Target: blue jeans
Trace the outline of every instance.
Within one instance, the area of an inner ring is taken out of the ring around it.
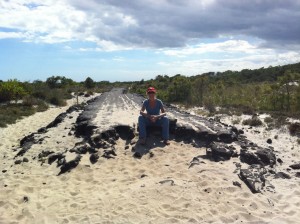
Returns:
[[[149,126],[161,126],[162,128],[162,136],[164,140],[169,140],[169,120],[167,117],[163,117],[155,121],[157,122],[153,123],[147,118],[141,115],[140,115],[138,119],[139,129],[139,138],[146,138],[147,133],[146,132],[146,127]]]

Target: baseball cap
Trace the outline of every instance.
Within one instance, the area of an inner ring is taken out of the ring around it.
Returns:
[[[147,89],[147,93],[156,93],[156,89],[154,87],[150,87]]]

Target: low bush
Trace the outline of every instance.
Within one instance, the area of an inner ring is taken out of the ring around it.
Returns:
[[[300,123],[296,122],[297,123],[293,123],[289,124],[288,128],[291,135],[299,135],[300,137]]]
[[[41,112],[45,111],[49,108],[48,104],[47,104],[43,101],[39,100],[41,101],[38,101],[36,109],[37,112]]]
[[[37,112],[41,112],[45,111],[49,108],[48,104],[44,101],[31,96],[27,96],[23,98],[23,102],[22,105],[29,107],[34,107],[36,111]]]
[[[264,122],[268,124],[273,122],[274,121],[272,117],[266,117],[264,120]]]
[[[87,94],[91,95],[90,96],[94,95],[94,92],[91,90],[87,91]]]
[[[32,96],[39,99],[46,100],[47,98],[47,91],[43,91],[39,90],[40,91],[37,91],[33,93],[32,92]]]
[[[68,93],[66,90],[62,89],[53,89],[48,95],[47,93],[47,97],[46,101],[51,104],[58,106],[65,106],[66,104],[66,99],[71,99],[72,97],[71,93]]]
[[[39,100],[36,98],[32,96],[28,95],[28,96],[23,97],[23,100],[22,105],[30,107],[31,106],[37,105]]]
[[[66,104],[65,100],[64,100],[61,98],[57,96],[52,96],[49,101],[51,104],[58,106],[66,106]]]
[[[208,101],[209,102],[206,102],[204,107],[206,107],[204,108],[208,110],[210,114],[214,114],[216,112],[216,108],[214,104],[212,102]]]
[[[264,123],[257,117],[254,117],[249,119],[243,120],[242,124],[244,125],[255,126],[253,127],[260,126]]]
[[[240,124],[241,120],[241,118],[236,118],[238,119],[234,119],[232,122],[233,126],[234,125]]]
[[[253,108],[249,106],[241,106],[242,113],[246,115],[253,115],[255,113]]]
[[[275,128],[280,128],[285,125],[287,124],[287,117],[285,116],[279,116],[275,119],[274,120],[274,124]]]

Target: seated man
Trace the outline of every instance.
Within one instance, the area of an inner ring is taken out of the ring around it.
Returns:
[[[149,87],[147,90],[147,94],[148,98],[143,103],[138,121],[139,125],[139,136],[141,145],[146,143],[146,127],[151,125],[156,126],[162,126],[162,136],[166,145],[170,145],[169,138],[169,120],[166,116],[165,110],[162,101],[158,99],[156,99],[156,89],[153,87]],[[147,113],[143,112],[146,110]]]

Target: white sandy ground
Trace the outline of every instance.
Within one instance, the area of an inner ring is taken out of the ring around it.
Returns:
[[[100,157],[99,161],[93,165],[88,161],[88,154],[84,155],[79,165],[69,173],[57,176],[59,170],[54,164],[50,165],[46,163],[41,166],[37,160],[32,160],[30,156],[37,155],[37,151],[46,150],[61,151],[72,148],[79,140],[67,134],[78,116],[77,112],[73,112],[63,123],[49,130],[47,139],[40,145],[35,145],[24,155],[29,159],[29,163],[11,166],[14,162],[13,158],[17,152],[12,151],[13,146],[17,146],[21,138],[47,125],[60,113],[65,111],[67,107],[62,108],[54,108],[42,113],[38,113],[4,129],[0,129],[0,223],[177,223],[299,223],[300,211],[300,179],[294,177],[290,180],[277,179],[271,182],[276,187],[273,193],[267,191],[260,194],[253,194],[237,176],[235,162],[239,162],[237,158],[224,162],[217,163],[202,159],[200,164],[189,168],[190,162],[195,156],[205,155],[205,148],[195,148],[189,145],[172,141],[170,146],[165,146],[154,140],[147,143],[154,156],[149,153],[139,159],[133,159],[131,149],[125,150],[125,142],[119,139],[116,147],[117,157],[109,160]],[[249,130],[246,134],[250,140],[264,145],[268,135],[273,141],[272,146],[282,155],[283,165],[277,169],[284,170],[291,160],[300,161],[299,148],[294,139],[284,132],[276,132],[256,134]],[[104,109],[98,113],[95,122],[124,123],[131,125],[136,122],[140,105],[130,104],[127,110],[119,111],[117,107],[113,106],[109,113]],[[238,181],[242,184],[241,188],[234,186],[232,181]],[[278,140],[274,140],[273,135],[278,134]],[[24,202],[24,196],[28,197],[28,202]],[[230,123],[231,118],[223,118]],[[4,174],[1,170],[8,170]],[[165,180],[170,180],[163,183],[159,183]]]

